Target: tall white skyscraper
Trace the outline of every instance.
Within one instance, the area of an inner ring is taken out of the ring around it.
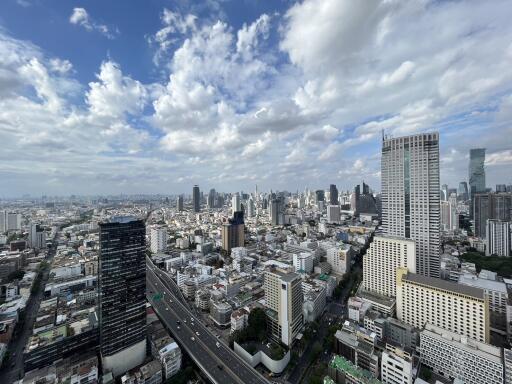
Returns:
[[[439,133],[426,133],[411,136],[395,138],[384,138],[382,144],[381,179],[382,217],[383,228],[386,234],[413,239],[416,245],[416,268],[418,273],[426,276],[439,277],[440,271],[440,242],[439,238],[440,222],[439,147]]]

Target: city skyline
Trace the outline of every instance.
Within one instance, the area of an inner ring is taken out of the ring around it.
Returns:
[[[29,0],[7,0],[0,5],[0,52],[5,59],[0,63],[0,140],[3,144],[0,197],[55,195],[78,195],[132,193],[188,194],[195,183],[204,189],[251,190],[256,183],[262,189],[298,190],[333,185],[345,191],[364,180],[377,191],[380,184],[380,151],[382,131],[395,137],[436,130],[440,135],[440,182],[456,188],[459,182],[468,181],[469,149],[486,148],[486,187],[511,182],[512,149],[506,139],[512,132],[512,79],[508,70],[511,30],[505,1],[492,1],[492,5],[467,2],[371,2],[351,4],[343,1],[306,0],[300,3],[235,1],[199,3],[176,1],[131,2],[120,9],[116,3],[41,2]],[[429,43],[416,44],[427,34]],[[306,35],[312,45],[302,44]],[[441,33],[429,35],[433,28]]]

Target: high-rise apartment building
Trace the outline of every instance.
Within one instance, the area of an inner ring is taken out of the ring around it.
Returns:
[[[385,235],[382,236],[375,236],[366,253],[363,257],[363,289],[368,292],[390,297],[396,297],[396,270],[401,267],[405,268],[412,273],[416,273],[416,265],[415,244],[413,240]]]
[[[459,217],[457,213],[457,198],[455,194],[451,194],[447,201],[441,201],[440,207],[441,217],[441,226],[444,231],[453,231],[459,229]]]
[[[234,212],[233,218],[229,219],[227,223],[223,224],[221,230],[222,245],[222,249],[229,253],[230,253],[232,248],[243,247],[245,243],[245,231],[244,216],[243,211]]]
[[[264,272],[264,281],[265,301],[268,327],[272,338],[281,342],[286,346],[290,347],[302,328],[303,322],[303,305],[302,280],[297,273],[283,271],[279,269],[270,269]]]
[[[12,230],[17,230],[21,229],[21,218],[22,220],[21,214],[5,211],[0,211],[0,233],[1,233]]]
[[[329,205],[327,208],[327,222],[333,224],[339,224],[340,222],[341,217],[340,212],[340,206],[338,205]]]
[[[438,277],[440,273],[440,198],[439,175],[439,133],[426,133],[411,136],[395,138],[385,138],[382,143],[381,180],[382,218],[383,229],[386,234],[413,239],[416,245],[416,269],[418,273],[427,276]]]
[[[478,193],[474,195],[472,199],[473,205],[474,231],[474,235],[482,239],[486,239],[487,220],[492,219],[506,221],[511,221],[512,217],[512,193]]]
[[[34,223],[30,223],[29,229],[28,242],[30,247],[36,249],[41,249],[45,247],[46,245],[46,234],[39,224]]]
[[[198,186],[196,184],[193,188],[192,195],[193,208],[193,212],[200,212],[200,190]]]
[[[489,303],[483,289],[463,285],[440,279],[409,273],[405,267],[397,269],[396,301],[397,318],[402,321],[415,327],[422,328],[427,322],[445,329],[482,342],[488,343],[490,338]]]
[[[492,219],[487,220],[486,239],[486,256],[495,255],[508,257],[512,255],[512,221],[504,221]]]
[[[330,204],[333,205],[337,205],[339,204],[338,199],[338,190],[336,186],[337,185],[331,184],[330,187]]]
[[[473,149],[470,149],[469,176],[469,186],[471,197],[472,198],[475,193],[481,193],[486,191],[486,187],[485,170],[484,166],[485,162],[485,148],[477,148]]]
[[[150,233],[150,248],[153,253],[163,252],[167,250],[167,242],[168,236],[166,228],[162,227],[152,227]]]
[[[183,196],[181,195],[180,194],[177,198],[176,202],[177,210],[179,211],[183,211],[184,209],[184,205]]]
[[[145,252],[146,248],[145,237],[145,225],[143,221],[128,217],[116,217],[107,222],[101,223],[99,236],[100,248],[98,281],[99,297],[100,347],[103,369],[112,371],[116,376],[143,363],[146,355],[146,312],[145,307],[146,273]]]

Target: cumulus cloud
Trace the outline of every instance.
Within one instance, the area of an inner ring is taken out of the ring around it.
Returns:
[[[119,34],[119,30],[116,28],[108,27],[107,25],[95,22],[88,13],[85,8],[75,7],[69,19],[70,23],[84,27],[88,31],[96,31],[102,34],[108,38],[113,39]]]

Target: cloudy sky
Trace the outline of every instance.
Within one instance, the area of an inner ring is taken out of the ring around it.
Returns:
[[[396,136],[434,130],[441,132],[441,180],[455,187],[467,178],[468,150],[473,147],[487,147],[487,184],[512,183],[512,5],[510,0],[497,1],[305,0],[300,2],[255,0],[149,0],[117,1],[1,0],[0,9],[0,197],[29,194],[177,193],[190,192],[192,184],[223,191],[263,189],[327,188],[331,182],[346,190],[363,179],[379,190],[380,148],[381,132]]]

